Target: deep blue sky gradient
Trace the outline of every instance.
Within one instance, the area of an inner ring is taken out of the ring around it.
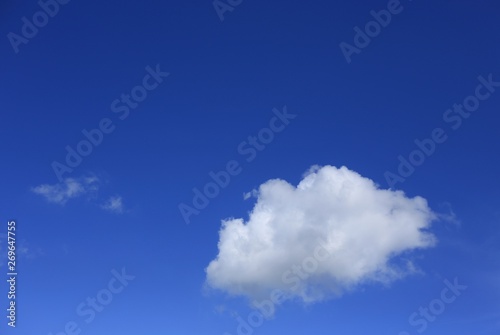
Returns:
[[[295,184],[312,164],[346,166],[387,188],[384,172],[397,170],[399,154],[406,157],[416,148],[413,140],[429,137],[433,128],[444,128],[449,137],[406,181],[395,186],[410,196],[423,195],[436,212],[448,214],[453,210],[459,223],[437,221],[432,229],[440,243],[434,248],[413,254],[422,272],[386,287],[368,285],[339,299],[309,306],[289,302],[279,309],[275,318],[256,330],[254,334],[370,334],[397,335],[401,330],[416,334],[407,317],[439,296],[445,279],[457,278],[469,288],[427,328],[425,334],[498,334],[500,327],[499,211],[500,88],[454,132],[442,118],[445,111],[474,92],[480,75],[500,80],[500,5],[495,1],[403,1],[404,10],[348,64],[339,47],[340,42],[353,43],[354,28],[371,20],[370,11],[386,8],[387,1],[244,1],[220,21],[210,1],[105,1],[71,1],[16,54],[5,35],[20,32],[23,16],[31,17],[40,8],[35,0],[19,3],[10,0],[0,5],[1,61],[0,183],[1,227],[11,218],[17,219],[19,236],[33,255],[19,259],[18,328],[7,333],[29,335],[58,333],[70,319],[79,322],[83,334],[236,334],[237,321],[227,312],[215,312],[220,304],[246,318],[250,310],[244,300],[203,292],[204,269],[216,255],[220,220],[229,217],[245,217],[253,202],[241,196],[271,178],[281,178]],[[66,144],[74,147],[82,138],[81,130],[94,128],[107,116],[117,127],[68,177],[96,174],[103,182],[96,199],[78,198],[62,206],[48,203],[29,189],[41,184],[54,184],[58,181],[50,165],[54,161],[64,162]],[[177,205],[192,201],[192,187],[202,188],[209,180],[208,172],[221,170],[232,159],[242,162],[243,171],[186,226]],[[137,278],[87,325],[75,312],[75,307],[107,285],[113,269],[125,268]],[[237,151],[238,144],[268,125],[273,108],[284,108],[298,116],[249,164]],[[111,102],[141,83],[146,67],[158,65],[171,75],[122,121],[110,109]],[[120,193],[128,210],[120,216],[104,211],[98,206],[99,200]],[[5,282],[0,297],[4,307]]]

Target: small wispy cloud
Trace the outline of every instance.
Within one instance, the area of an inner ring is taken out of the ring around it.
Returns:
[[[17,248],[17,252],[19,256],[19,257],[23,257],[27,259],[35,259],[41,256],[44,256],[44,251],[40,248],[33,247],[33,246],[24,239],[20,241],[19,240],[19,244]]]
[[[26,240],[22,239],[17,241],[16,250],[16,254],[19,259],[25,259],[32,260],[45,255],[44,251],[39,247],[34,247],[29,244]],[[7,249],[8,235],[6,234],[0,233],[0,267],[7,263],[8,259],[7,256],[8,256],[7,252],[10,251]]]
[[[31,189],[33,193],[43,196],[48,202],[63,205],[70,199],[76,198],[84,195],[90,193],[97,191],[99,187],[99,179],[93,175],[89,177],[73,178],[65,178],[62,182],[54,184],[42,184]]]
[[[257,198],[258,194],[258,191],[254,189],[251,191],[243,193],[243,199],[246,200],[247,200],[253,197],[256,198]]]
[[[121,196],[111,196],[102,206],[101,204],[101,208],[114,213],[119,214],[123,214],[124,210],[123,200]]]

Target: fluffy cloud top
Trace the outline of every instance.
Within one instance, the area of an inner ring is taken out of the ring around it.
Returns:
[[[389,283],[414,270],[411,262],[403,266],[396,262],[396,256],[414,249],[434,246],[435,238],[427,229],[436,216],[428,206],[426,200],[420,197],[408,198],[403,192],[379,189],[372,181],[345,167],[338,168],[331,166],[319,167],[315,166],[308,171],[297,187],[278,179],[270,180],[261,185],[256,193],[257,201],[247,221],[241,219],[228,219],[223,221],[218,245],[219,253],[206,269],[206,281],[209,287],[254,299],[268,298],[271,292],[277,288],[287,299],[298,298],[306,302],[312,302],[339,295],[364,283],[371,282]]]
[[[78,197],[91,192],[97,191],[99,185],[99,181],[97,177],[91,176],[93,177],[77,178],[67,178],[62,182],[51,185],[49,184],[43,184],[36,187],[32,188],[33,192],[42,196],[49,202],[63,205],[70,199]]]

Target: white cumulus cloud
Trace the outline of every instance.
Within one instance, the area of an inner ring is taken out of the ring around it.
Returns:
[[[97,177],[91,176],[92,177],[72,178],[66,178],[62,182],[54,184],[42,184],[31,189],[34,193],[42,196],[49,202],[63,205],[70,199],[78,197],[88,193],[97,191],[99,187],[99,181]]]
[[[219,255],[206,267],[206,283],[209,287],[256,300],[266,298],[275,290],[279,290],[285,299],[299,299],[305,302],[313,302],[337,296],[366,283],[389,283],[415,271],[414,265],[409,261],[404,265],[402,254],[415,249],[432,247],[435,243],[435,237],[427,230],[436,217],[422,197],[409,198],[401,191],[379,189],[374,182],[345,167],[313,166],[296,187],[283,180],[274,179],[261,184],[256,194],[256,203],[247,220],[236,218],[223,220],[218,243]]]

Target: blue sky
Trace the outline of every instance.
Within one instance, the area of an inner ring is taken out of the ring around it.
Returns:
[[[499,123],[500,90],[499,7],[495,1],[400,1],[354,2],[244,1],[196,2],[131,1],[36,3],[7,0],[0,5],[2,75],[0,86],[2,101],[0,186],[2,271],[7,279],[7,221],[17,220],[17,329],[8,326],[3,315],[2,332],[22,334],[304,334],[498,334],[500,327],[500,236]],[[278,279],[292,266],[312,258],[322,235],[332,258],[322,262],[294,290]],[[267,319],[260,319],[251,301],[269,299],[272,288],[284,290],[286,298]],[[7,283],[2,281],[0,298],[3,311],[9,304]],[[65,161],[69,149],[89,153],[70,162]],[[87,298],[105,301],[104,307],[92,308]],[[34,20],[40,23],[36,33],[27,28]],[[357,49],[347,57],[341,45]],[[256,326],[248,325],[250,315],[257,316]],[[44,5],[53,15],[38,14]],[[419,308],[430,308],[430,315],[424,316]]]

